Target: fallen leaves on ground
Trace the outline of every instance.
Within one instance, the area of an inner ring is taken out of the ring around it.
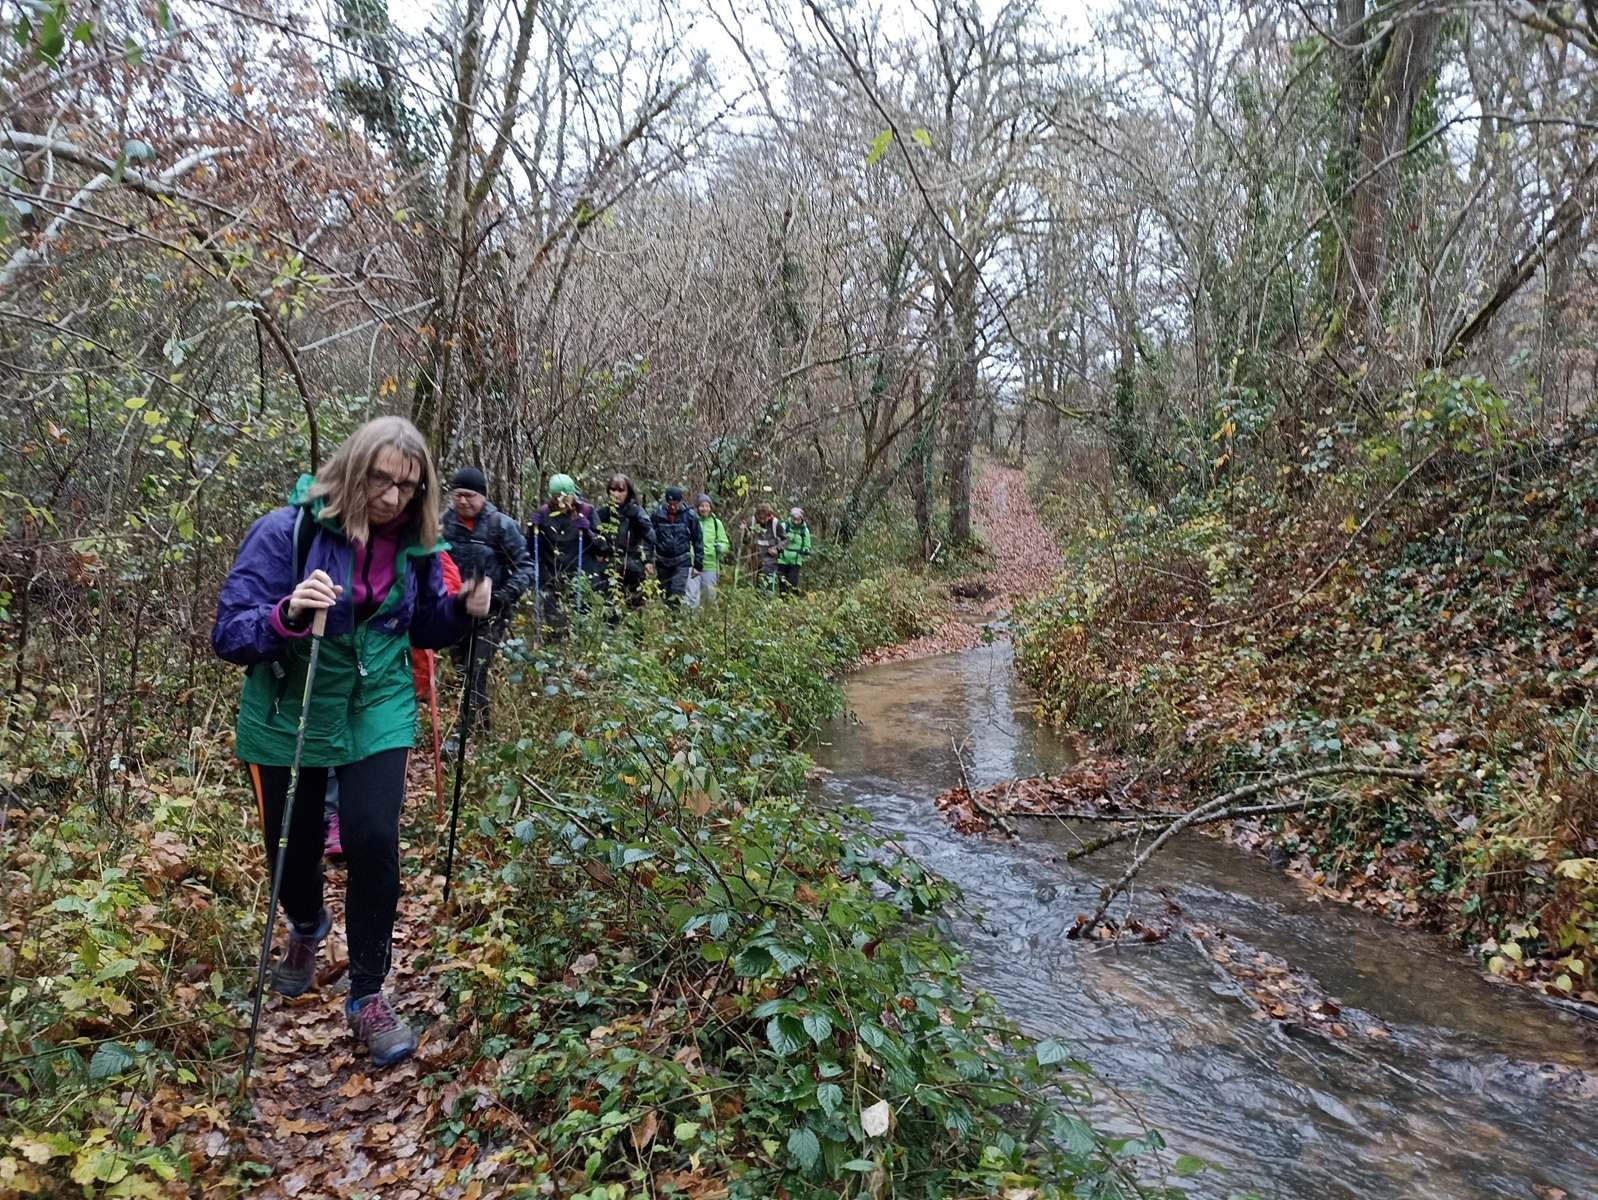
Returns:
[[[1035,512],[1028,497],[1022,471],[992,463],[980,467],[972,488],[973,527],[984,537],[989,566],[981,575],[949,585],[953,607],[940,628],[928,635],[870,651],[861,658],[861,666],[911,660],[972,649],[984,643],[984,628],[1020,598],[1032,595],[1047,587],[1060,567],[1061,555],[1054,537]]]
[[[251,1095],[253,1116],[246,1122],[231,1120],[214,1106],[188,1103],[167,1087],[150,1107],[152,1124],[164,1113],[177,1112],[165,1134],[183,1137],[195,1175],[193,1191],[232,1188],[231,1180],[261,1176],[249,1189],[252,1196],[306,1199],[367,1195],[402,1200],[442,1197],[476,1200],[500,1196],[510,1181],[511,1166],[465,1140],[453,1146],[436,1142],[431,1129],[441,1109],[461,1094],[459,1082],[435,1087],[427,1077],[457,1065],[455,1043],[444,1034],[445,1003],[434,971],[418,969],[413,959],[441,914],[440,879],[429,872],[406,877],[394,934],[394,965],[385,989],[420,1038],[414,1057],[387,1069],[374,1070],[350,1034],[344,1012],[348,958],[343,919],[344,868],[331,867],[324,884],[334,930],[323,946],[318,986],[293,1001],[269,994],[263,1009]],[[419,796],[430,791],[427,780],[412,780]]]

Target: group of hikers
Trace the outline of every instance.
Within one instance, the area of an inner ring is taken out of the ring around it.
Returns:
[[[347,866],[345,906],[349,964],[348,1023],[376,1067],[392,1064],[413,1054],[418,1040],[385,991],[400,890],[399,822],[418,713],[411,650],[450,649],[474,704],[486,707],[488,668],[522,596],[532,592],[535,621],[557,634],[587,596],[601,597],[613,620],[623,607],[642,604],[653,576],[671,604],[712,605],[733,544],[707,493],[688,505],[682,487],[668,486],[659,505],[646,509],[628,475],[613,475],[597,508],[581,498],[571,476],[557,473],[548,481],[547,500],[523,525],[491,503],[485,473],[471,465],[454,471],[442,513],[435,465],[418,430],[402,417],[380,417],[361,426],[315,474],[302,478],[288,504],[258,519],[247,533],[220,594],[212,641],[218,656],[247,670],[235,730],[235,751],[246,767],[260,816],[270,870],[290,932],[270,977],[275,993],[299,997],[315,983],[319,949],[332,924],[323,900],[323,853],[336,845]],[[745,535],[759,580],[774,591],[795,592],[813,541],[801,508],[784,520],[762,503]],[[326,801],[337,790],[336,824],[327,824]]]
[[[607,499],[597,506],[581,498],[572,476],[562,473],[550,477],[546,500],[523,526],[490,503],[485,472],[471,466],[458,469],[450,479],[449,509],[443,515],[443,534],[459,567],[494,575],[506,607],[531,587],[537,588],[540,611],[557,629],[563,622],[564,607],[580,585],[619,604],[639,605],[646,580],[655,576],[669,603],[713,604],[723,568],[733,554],[727,526],[715,512],[711,496],[701,492],[690,507],[680,486],[666,487],[661,502],[650,511],[640,500],[632,480],[626,474],[614,474],[606,484]],[[798,591],[800,570],[813,546],[802,508],[792,508],[787,522],[779,520],[770,504],[761,504],[748,530],[757,553],[755,568],[763,584],[786,593]]]

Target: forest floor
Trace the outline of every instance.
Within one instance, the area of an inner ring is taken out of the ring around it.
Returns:
[[[1038,593],[1052,581],[1062,559],[1058,544],[1033,507],[1020,470],[987,461],[979,469],[973,488],[973,523],[983,542],[985,569],[947,586],[951,607],[940,628],[929,634],[870,652],[861,659],[860,666],[912,660],[971,649],[983,643],[983,629],[994,626],[1016,600]]]
[[[344,867],[328,864],[325,899],[333,917],[332,933],[323,945],[316,987],[292,1001],[269,993],[262,1014],[256,1067],[249,1092],[254,1117],[242,1123],[210,1106],[172,1101],[195,1171],[194,1186],[207,1182],[208,1166],[219,1174],[268,1176],[249,1188],[252,1196],[306,1200],[367,1194],[405,1200],[431,1195],[474,1199],[499,1193],[493,1179],[499,1164],[479,1160],[476,1145],[464,1139],[445,1155],[432,1131],[441,1111],[450,1114],[463,1089],[463,1080],[440,1084],[428,1076],[449,1071],[467,1048],[448,1016],[436,971],[420,965],[432,931],[444,917],[441,876],[429,871],[407,877],[394,932],[394,966],[386,991],[420,1038],[414,1057],[385,1070],[373,1070],[351,1037],[344,1014],[348,953],[344,935]],[[432,808],[431,778],[412,770],[412,813]],[[489,1091],[473,1092],[467,1081],[464,1090],[482,1104],[490,1101]],[[401,852],[429,854],[433,847],[412,845]],[[508,1124],[520,1122],[506,1111]]]

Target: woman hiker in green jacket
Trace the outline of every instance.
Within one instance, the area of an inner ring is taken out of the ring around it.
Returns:
[[[786,525],[787,535],[777,559],[777,570],[782,594],[797,594],[799,590],[800,569],[812,550],[811,532],[805,520],[803,510],[796,506],[791,509],[790,518]]]
[[[291,929],[284,953],[273,970],[273,989],[284,996],[302,995],[314,982],[318,947],[329,931],[331,917],[322,902],[323,794],[330,771],[337,774],[341,796],[342,843],[348,870],[345,913],[350,960],[350,993],[344,1009],[353,1032],[378,1067],[412,1054],[417,1039],[381,990],[390,966],[392,932],[400,891],[399,820],[417,716],[409,649],[448,647],[490,610],[492,583],[482,578],[452,598],[444,586],[434,470],[420,433],[403,418],[384,416],[361,427],[314,476],[302,477],[289,504],[258,519],[247,534],[220,594],[212,642],[221,658],[248,668],[236,728],[236,754],[247,764],[263,825],[270,869],[286,798],[309,656],[309,631],[317,610],[329,611],[307,718],[302,766],[288,837],[280,900]]]
[[[731,555],[731,546],[726,527],[719,517],[714,516],[711,496],[701,492],[696,498],[696,507],[700,520],[703,538],[703,566],[697,578],[690,580],[686,602],[692,607],[714,604],[719,583],[719,563]]]

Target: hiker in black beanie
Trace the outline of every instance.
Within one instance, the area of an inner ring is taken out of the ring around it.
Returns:
[[[475,660],[470,669],[470,685],[473,689],[473,706],[482,729],[487,727],[489,715],[486,683],[489,666],[511,619],[516,602],[533,581],[534,569],[528,546],[517,522],[487,500],[488,484],[483,470],[469,465],[456,470],[450,481],[449,506],[442,518],[442,534],[464,581],[484,576],[493,580],[493,599],[490,613],[477,639]],[[466,670],[464,642],[450,649],[458,667]],[[445,751],[453,753],[459,730],[451,735]]]

